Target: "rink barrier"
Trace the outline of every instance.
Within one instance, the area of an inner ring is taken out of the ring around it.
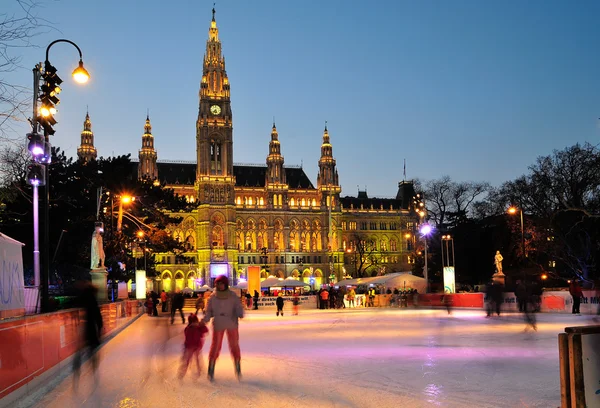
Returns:
[[[19,399],[34,392],[63,368],[68,367],[72,356],[77,351],[85,315],[81,309],[68,309],[57,312],[7,319],[0,322],[0,408],[14,406]],[[138,300],[117,302],[100,305],[103,322],[102,334],[104,338],[113,336],[142,313],[142,307]]]
[[[600,325],[594,326],[566,327],[564,333],[558,334],[560,376],[561,398],[561,408],[585,408],[600,407]]]

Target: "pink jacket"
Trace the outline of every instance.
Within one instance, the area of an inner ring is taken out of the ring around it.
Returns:
[[[203,321],[207,324],[213,317],[213,329],[216,331],[221,331],[229,329],[234,329],[238,327],[238,319],[244,317],[244,311],[238,297],[235,292],[228,290],[219,295],[216,290],[209,298],[205,310]]]

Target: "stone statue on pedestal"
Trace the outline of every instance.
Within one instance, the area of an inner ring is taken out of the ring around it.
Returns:
[[[92,270],[100,268],[104,268],[105,254],[103,248],[103,241],[101,233],[101,226],[96,226],[92,236],[91,247],[91,268]]]

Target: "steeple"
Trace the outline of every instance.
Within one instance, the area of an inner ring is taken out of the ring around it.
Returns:
[[[317,187],[321,193],[321,203],[328,206],[333,195],[337,195],[341,190],[339,184],[338,173],[336,167],[336,162],[333,156],[332,149],[326,121],[323,136],[323,141],[321,147],[321,156],[319,160],[319,173],[317,177]],[[338,201],[336,198],[334,204]]]
[[[154,138],[152,134],[152,129],[148,112],[144,128],[144,133],[142,137],[142,148],[139,152],[138,179],[146,178],[152,180],[156,180],[158,177],[157,160],[157,153],[154,147]]]
[[[94,137],[93,133],[91,129],[91,121],[89,116],[89,112],[86,112],[86,116],[84,122],[84,127],[81,133],[81,144],[77,150],[78,159],[84,162],[88,162],[97,158],[97,151],[94,145]]]
[[[233,172],[233,140],[232,113],[230,101],[230,86],[225,67],[225,59],[222,54],[222,47],[218,35],[218,30],[215,15],[215,10],[213,9],[203,63],[203,67],[199,93],[199,110],[196,128],[197,169],[195,185],[199,203],[223,203],[234,204],[234,192],[235,180]]]
[[[200,98],[204,97],[217,98],[229,98],[229,83],[225,68],[225,59],[222,54],[222,46],[218,36],[218,29],[215,17],[215,9],[213,8],[213,15],[209,30],[209,37],[206,44],[206,50],[203,62],[203,72],[201,81]]]
[[[271,133],[271,140],[269,144],[269,153],[266,160],[267,165],[266,182],[267,187],[270,185],[286,184],[286,178],[285,171],[283,168],[284,158],[281,154],[281,150],[280,143],[278,139],[278,133],[274,122]]]

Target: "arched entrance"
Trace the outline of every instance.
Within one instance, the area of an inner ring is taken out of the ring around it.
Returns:
[[[189,271],[187,274],[187,280],[186,278],[187,283],[187,287],[191,289],[194,289],[195,287],[194,283],[195,279],[196,276],[195,271]]]
[[[319,289],[323,283],[323,276],[322,272],[318,269],[314,271],[314,289]]]
[[[182,271],[177,271],[175,274],[175,289],[180,291],[183,290],[184,286],[184,275]]]
[[[168,293],[168,292],[172,291],[172,276],[170,272],[168,271],[164,271],[161,276],[162,287],[162,291],[163,290]]]

